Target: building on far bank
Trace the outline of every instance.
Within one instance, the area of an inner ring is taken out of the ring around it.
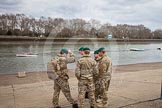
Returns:
[[[113,35],[112,34],[108,34],[107,37],[109,39],[113,38]]]

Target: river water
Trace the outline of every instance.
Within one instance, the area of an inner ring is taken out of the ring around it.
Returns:
[[[80,56],[78,53],[78,48],[82,46],[86,46],[91,48],[92,58],[93,56],[93,52],[94,50],[99,48],[100,47],[105,47],[108,55],[109,55],[112,60],[113,64],[113,65],[117,65],[134,64],[139,63],[158,62],[162,62],[162,50],[157,50],[158,46],[162,48],[162,43],[132,43],[126,42],[120,43],[112,42],[114,43],[100,42],[96,42],[90,43],[86,42],[84,43],[78,43],[62,44],[58,43],[50,44],[38,44],[40,43],[32,44],[12,44],[0,45],[0,74],[2,74],[7,73],[7,74],[25,71],[27,72],[46,71],[47,63],[50,59],[58,53],[59,53],[60,49],[63,48],[71,49],[76,54],[76,58],[77,60]],[[16,57],[17,52],[18,53],[29,52],[29,51],[40,54],[36,57]],[[143,51],[132,51],[128,50],[131,48],[135,48],[146,49]],[[68,65],[69,69],[74,69],[77,63],[73,63]]]

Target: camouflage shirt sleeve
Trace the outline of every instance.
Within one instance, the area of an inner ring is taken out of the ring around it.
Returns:
[[[74,52],[73,54],[71,51],[70,56],[71,57],[67,58],[67,63],[74,63],[75,61],[75,57]]]
[[[111,60],[109,60],[108,73],[112,74],[110,73],[112,73],[112,64]]]
[[[100,74],[104,75],[106,77],[107,76],[111,76],[111,71],[110,73],[111,69],[111,61],[109,59],[105,58],[102,59],[104,60],[101,60],[99,72],[100,72]]]
[[[94,59],[93,66],[93,74],[94,76],[98,75],[98,68],[97,63]]]
[[[98,77],[99,71],[98,67],[98,63],[96,62],[95,66],[94,64],[93,75],[94,77]]]
[[[80,64],[78,60],[77,65],[75,71],[75,75],[79,81],[81,75],[79,74],[81,74],[80,71],[81,73],[80,68]]]

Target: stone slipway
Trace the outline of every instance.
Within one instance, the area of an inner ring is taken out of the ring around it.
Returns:
[[[162,69],[154,69],[152,70],[145,70],[133,72],[115,73],[113,73],[113,75],[109,91],[109,108],[162,108],[162,100],[159,100],[161,91]],[[0,86],[0,108],[52,108],[53,83],[53,81],[41,81],[43,82],[39,82],[27,84],[17,84],[6,86]],[[77,100],[78,91],[77,93],[77,82],[76,78],[72,78],[69,80],[71,89],[72,97]],[[71,106],[66,100],[63,94],[61,92],[60,99],[60,105],[64,108],[71,108]],[[88,100],[86,100],[86,103],[85,108],[89,108]]]

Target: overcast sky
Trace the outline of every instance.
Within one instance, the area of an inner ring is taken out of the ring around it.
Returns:
[[[105,23],[107,22],[113,24],[111,25],[118,24],[131,24],[135,25],[142,24],[149,28],[153,30],[155,29],[162,28],[162,0],[0,0],[0,13],[23,13],[26,15],[30,15],[34,17],[38,17],[42,16],[49,17],[60,17],[68,19],[75,18],[82,18],[86,20],[92,19],[96,19],[102,21],[100,22]]]

